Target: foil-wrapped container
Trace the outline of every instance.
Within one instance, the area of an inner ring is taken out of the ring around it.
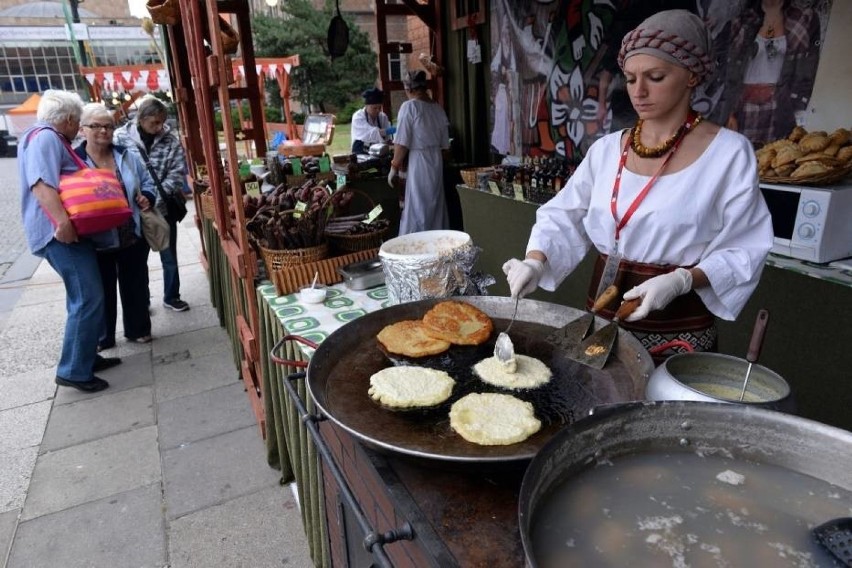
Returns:
[[[493,277],[474,273],[473,268],[482,249],[473,245],[469,234],[457,231],[424,231],[395,238],[384,243],[379,252],[382,263],[389,300],[394,304],[425,299],[465,295],[481,295],[485,293],[485,287],[495,282]]]

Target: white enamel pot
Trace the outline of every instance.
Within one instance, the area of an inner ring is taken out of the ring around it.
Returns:
[[[745,404],[788,412],[795,412],[795,406],[789,384],[778,374],[762,365],[754,364],[743,401],[739,401],[749,363],[745,359],[722,354],[701,352],[697,353],[682,353],[670,357],[653,371],[646,387],[646,398],[650,400],[683,400]]]

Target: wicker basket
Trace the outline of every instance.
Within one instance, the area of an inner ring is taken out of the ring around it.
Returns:
[[[237,52],[239,46],[240,38],[238,33],[230,24],[226,19],[220,16],[220,38],[222,42],[223,52],[225,54],[233,54]]]
[[[307,263],[281,268],[277,270],[268,272],[268,276],[274,284],[279,295],[291,294],[303,287],[311,284],[315,275],[317,275],[317,282],[326,285],[336,284],[343,281],[343,277],[337,272],[337,268],[356,262],[367,260],[376,257],[379,249],[369,249]]]
[[[215,215],[215,207],[212,193],[206,191],[200,194],[201,208],[202,217],[209,219],[214,219]]]
[[[380,247],[389,230],[389,226],[385,226],[374,231],[354,234],[346,234],[325,232],[324,235],[332,247],[333,251],[341,253],[356,252]],[[346,190],[358,195],[368,204],[368,211],[372,210],[375,206],[375,201],[369,194],[361,190],[355,189]]]
[[[479,182],[478,178],[479,174],[492,173],[495,168],[489,167],[476,167],[478,168],[462,169],[461,171],[461,175],[464,182],[468,187],[475,188],[479,187]]]
[[[351,235],[326,233],[325,235],[333,249],[342,252],[356,252],[380,247],[389,230],[389,226],[376,231]]]
[[[776,177],[764,176],[760,178],[760,182],[781,184],[800,185],[828,185],[836,183],[844,179],[852,173],[852,163],[844,166],[836,168],[822,174],[814,176],[802,178],[784,177]]]
[[[215,217],[215,202],[213,194],[211,191],[206,191],[200,194],[201,206],[201,213],[203,218],[214,219]],[[234,199],[229,195],[226,199],[227,199],[229,205],[229,209]]]
[[[297,249],[270,249],[260,246],[261,253],[269,274],[284,269],[315,262],[324,259],[328,256],[329,248],[326,242],[316,246]]]
[[[148,0],[146,6],[153,22],[156,24],[169,25],[176,25],[180,20],[180,6],[178,0]]]

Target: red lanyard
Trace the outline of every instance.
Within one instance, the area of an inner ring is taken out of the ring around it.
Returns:
[[[631,130],[626,144],[621,155],[618,168],[613,187],[611,201],[611,212],[616,224],[615,236],[616,246],[620,237],[620,232],[624,228],[672,158],[676,152],[685,136],[698,121],[698,115],[694,111],[690,111],[682,134],[677,140],[665,160],[629,206],[623,218],[619,220],[617,213],[617,203],[621,179],[631,145],[633,136],[633,130]]]

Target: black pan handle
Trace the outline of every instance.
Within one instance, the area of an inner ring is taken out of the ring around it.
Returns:
[[[313,349],[318,349],[318,344],[301,336],[295,335],[284,335],[270,350],[270,359],[275,363],[279,365],[288,366],[298,368],[308,368],[308,361],[304,361],[290,360],[279,357],[276,353],[287,341],[295,341]]]

